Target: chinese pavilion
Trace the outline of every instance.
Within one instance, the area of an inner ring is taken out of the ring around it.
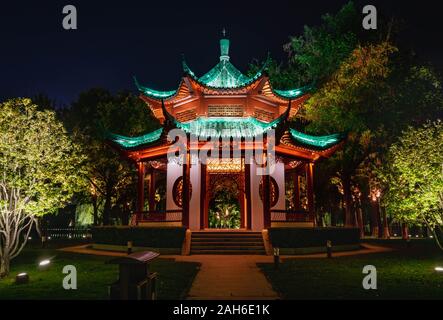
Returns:
[[[288,119],[296,114],[309,96],[310,87],[281,90],[275,89],[266,73],[266,63],[254,76],[247,76],[239,71],[230,61],[228,39],[220,39],[220,61],[208,72],[199,78],[183,60],[183,76],[177,89],[169,91],[158,91],[135,82],[141,97],[162,125],[160,129],[135,138],[110,134],[109,140],[125,158],[134,162],[138,170],[137,208],[133,222],[139,225],[162,226],[184,226],[191,230],[217,229],[238,229],[258,231],[271,227],[288,226],[315,226],[313,178],[315,164],[322,159],[330,157],[342,144],[343,136],[339,134],[327,136],[311,136],[291,128]],[[233,145],[236,138],[239,153],[232,152],[229,159],[211,159],[206,163],[192,162],[189,155],[192,151],[204,149],[210,132],[221,140],[227,138]],[[255,161],[245,161],[247,150],[267,150],[270,139],[267,133],[274,128],[275,170],[267,175],[256,175],[256,169],[261,165]],[[172,129],[182,129],[188,137],[193,136],[198,138],[198,143],[186,143],[187,155],[183,163],[167,160],[168,153],[174,142],[166,137]],[[255,138],[263,136],[261,145]]]

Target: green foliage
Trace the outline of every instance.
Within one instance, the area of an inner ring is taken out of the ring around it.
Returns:
[[[13,99],[0,104],[0,180],[4,196],[16,191],[17,207],[34,216],[40,216],[53,212],[69,203],[74,193],[82,189],[85,158],[82,154],[79,146],[71,141],[62,124],[57,120],[54,112],[48,110],[39,112],[36,105],[32,104],[31,99]],[[7,198],[2,198],[1,205],[6,205]]]
[[[54,112],[47,110],[39,111],[38,107],[29,100],[16,98],[0,103],[0,278],[8,274],[10,261],[19,255],[26,243],[30,232],[37,217],[55,212],[69,203],[75,193],[80,191],[85,187],[84,172],[85,158],[82,154],[79,146],[71,141],[61,122],[57,120]]]
[[[379,95],[384,91],[384,82],[390,74],[389,61],[391,55],[398,50],[386,41],[376,45],[369,45],[365,47],[358,46],[333,75],[330,80],[315,93],[306,105],[304,116],[311,122],[309,128],[316,132],[348,132],[359,134],[356,138],[361,140],[362,145],[367,139],[368,130],[375,129],[377,124],[375,117],[381,113],[377,110]]]
[[[285,45],[285,49],[289,53],[292,66],[297,69],[300,77],[300,81],[305,83],[316,82],[321,82],[326,79],[334,72],[338,69],[342,61],[344,61],[354,49],[358,43],[357,36],[360,32],[361,28],[361,19],[353,3],[349,1],[336,15],[327,14],[322,16],[322,24],[313,27],[305,26],[302,36],[291,37],[291,41]]]
[[[93,224],[93,212],[94,208],[91,204],[85,203],[86,204],[81,204],[77,205],[75,213],[76,218],[75,221],[75,225],[78,226],[89,226]]]
[[[111,223],[111,213],[114,206],[123,207],[123,203],[130,202],[135,192],[135,182],[136,174],[133,166],[121,160],[120,156],[105,142],[105,132],[111,132],[129,136],[135,136],[152,131],[160,126],[145,103],[136,96],[124,92],[113,95],[105,89],[92,89],[86,92],[81,93],[77,101],[73,103],[70,109],[66,111],[63,118],[74,138],[82,147],[83,152],[87,157],[87,175],[90,186],[82,202],[95,203],[94,216],[94,222],[98,225],[99,203],[104,202],[102,221],[105,225]]]
[[[94,243],[103,244],[126,246],[128,241],[133,241],[133,246],[138,246],[156,248],[181,248],[185,238],[186,228],[182,227],[165,227],[161,228],[137,227],[95,227],[91,229]]]
[[[218,190],[217,194],[211,202],[209,210],[209,228],[232,229],[240,229],[240,208],[237,197],[230,192],[223,189],[219,191]]]
[[[378,171],[379,178],[388,186],[384,200],[385,207],[397,220],[401,221],[426,224],[433,230],[443,225],[443,124],[440,120],[417,128],[410,128],[404,132],[398,141],[390,147],[385,167]]]
[[[285,248],[297,248],[320,247],[324,247],[329,239],[333,245],[349,245],[358,244],[360,241],[359,229],[355,228],[270,228],[269,231],[270,241],[274,247]]]

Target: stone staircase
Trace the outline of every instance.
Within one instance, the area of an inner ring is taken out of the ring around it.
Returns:
[[[254,255],[262,255],[266,254],[263,241],[262,234],[259,232],[237,231],[204,231],[200,232],[192,232],[191,241],[191,254],[224,254],[229,255],[233,254]]]

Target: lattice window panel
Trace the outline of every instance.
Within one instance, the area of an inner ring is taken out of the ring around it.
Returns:
[[[196,119],[196,111],[195,109],[192,109],[188,110],[176,113],[176,119],[181,122],[185,122],[190,121]]]
[[[243,106],[241,105],[209,105],[208,108],[208,117],[243,117],[244,111]]]
[[[266,110],[259,109],[255,109],[254,114],[254,116],[256,119],[264,121],[269,122],[273,121],[275,117],[274,113],[266,111]]]

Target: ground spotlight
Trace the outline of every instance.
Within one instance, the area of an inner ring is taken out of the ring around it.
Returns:
[[[29,282],[29,275],[27,273],[23,272],[18,274],[17,274],[15,279],[15,283],[18,284],[24,284]]]
[[[49,266],[49,264],[52,262],[48,259],[46,259],[39,262],[39,267],[44,267],[42,268]]]

